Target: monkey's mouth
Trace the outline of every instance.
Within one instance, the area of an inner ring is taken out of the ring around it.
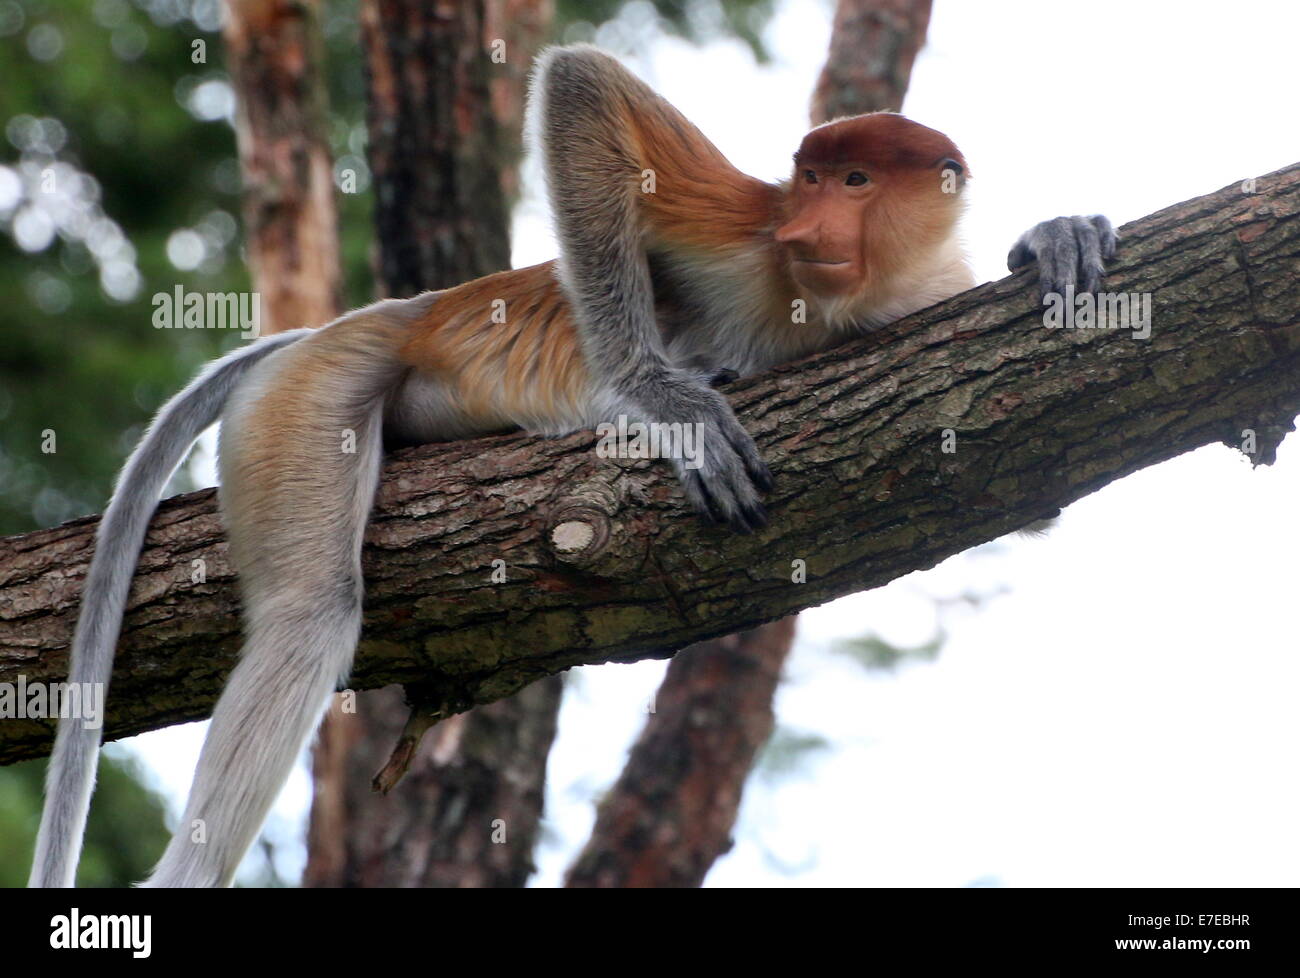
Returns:
[[[849,260],[833,260],[805,258],[795,258],[795,262],[803,264],[819,265],[824,266],[841,266],[849,264]]]

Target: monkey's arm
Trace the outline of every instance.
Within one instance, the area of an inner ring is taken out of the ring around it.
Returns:
[[[761,201],[770,199],[771,188],[736,171],[694,126],[617,62],[591,47],[555,48],[541,59],[532,94],[533,131],[541,146],[560,247],[560,279],[573,308],[584,360],[612,411],[648,422],[703,424],[701,467],[687,470],[681,460],[673,460],[688,498],[703,515],[747,533],[766,522],[758,491],[770,488],[770,474],[754,443],[735,418],[727,401],[697,373],[672,363],[656,323],[653,287],[646,252],[647,238],[677,252],[714,252],[750,241],[764,218]]]

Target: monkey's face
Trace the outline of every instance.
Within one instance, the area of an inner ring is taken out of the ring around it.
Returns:
[[[900,268],[909,267],[917,250],[933,247],[952,233],[961,210],[958,201],[965,179],[965,163],[955,145],[941,133],[889,112],[841,120],[813,130],[805,137],[795,157],[795,169],[788,197],[788,220],[774,234],[789,259],[791,274],[799,286],[817,297],[836,298],[866,292]]]
[[[804,166],[796,172],[791,192],[792,212],[790,220],[776,231],[776,239],[785,249],[795,281],[816,296],[833,297],[855,292],[862,286],[866,264],[864,222],[868,205],[879,189],[862,166],[850,165],[844,167]]]

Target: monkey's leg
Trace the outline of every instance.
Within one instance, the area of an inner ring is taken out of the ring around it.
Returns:
[[[349,671],[360,628],[362,593],[359,548],[380,472],[382,398],[394,382],[394,364],[364,325],[332,338],[322,331],[265,363],[232,398],[223,424],[221,448],[222,506],[245,605],[245,641],[240,660],[216,706],[181,824],[146,886],[228,886],[339,680]]]

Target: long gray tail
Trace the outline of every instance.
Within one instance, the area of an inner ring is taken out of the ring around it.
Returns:
[[[217,420],[228,397],[250,367],[269,354],[312,333],[305,328],[263,338],[212,363],[163,407],[124,467],[98,529],[94,554],[84,585],[80,614],[73,639],[69,682],[108,684],[128,592],[148,525],[169,478],[199,434]],[[72,887],[96,771],[102,728],[88,729],[77,717],[61,717],[46,781],[46,794],[29,887]]]

